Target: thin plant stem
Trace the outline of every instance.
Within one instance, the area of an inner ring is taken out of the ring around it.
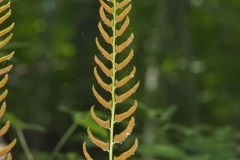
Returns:
[[[17,134],[21,147],[22,147],[25,154],[27,158],[27,160],[34,160],[33,154],[32,153],[28,145],[22,129],[16,129]]]
[[[50,156],[49,159],[52,160],[60,151],[67,141],[71,136],[77,128],[79,126],[75,123],[73,123],[68,129],[65,133],[61,138],[53,150],[53,151]]]
[[[114,122],[115,117],[116,101],[115,97],[116,83],[115,85],[116,79],[116,65],[115,67],[116,59],[116,0],[114,0],[113,5],[114,9],[113,18],[113,26],[112,31],[113,29],[113,40],[112,47],[113,51],[112,66],[112,89],[111,93],[112,99],[112,105],[111,118],[110,135],[110,143],[109,156],[109,160],[113,160],[113,156],[114,142],[114,126],[115,120]]]

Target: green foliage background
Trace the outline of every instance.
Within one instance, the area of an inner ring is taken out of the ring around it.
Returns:
[[[240,23],[239,19],[240,13],[240,0],[132,0],[133,8],[131,15],[131,25],[130,30],[134,32],[136,36],[134,46],[136,53],[134,62],[138,70],[138,78],[141,82],[141,87],[136,97],[141,102],[136,116],[138,122],[134,134],[141,139],[141,146],[134,159],[155,160],[236,160],[240,159],[240,127],[239,123],[240,107],[240,62]],[[72,124],[76,124],[78,127],[58,154],[56,159],[63,160],[77,160],[82,159],[81,145],[86,136],[86,127],[90,125],[99,135],[106,136],[105,132],[96,126],[89,118],[88,111],[93,104],[97,104],[91,92],[91,87],[94,82],[93,69],[94,65],[93,58],[97,50],[94,43],[94,38],[98,35],[97,24],[100,19],[98,13],[99,4],[97,0],[13,0],[13,15],[12,20],[17,24],[14,32],[15,38],[9,46],[17,51],[14,60],[15,67],[9,83],[10,93],[8,98],[9,108],[8,118],[12,119],[13,127],[9,136],[14,137],[17,131],[23,131],[35,160],[46,160],[61,137]],[[27,159],[20,144],[13,150],[17,160]],[[96,157],[104,157],[104,154],[92,146],[91,150]]]

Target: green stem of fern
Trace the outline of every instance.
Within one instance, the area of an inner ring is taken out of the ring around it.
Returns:
[[[67,130],[63,136],[62,136],[60,140],[55,147],[52,153],[49,157],[49,160],[51,160],[57,156],[57,155],[60,151],[64,145],[74,132],[77,128],[78,126],[78,124],[74,123],[67,129]]]
[[[110,136],[110,143],[109,156],[109,160],[113,160],[113,156],[114,142],[114,132],[115,114],[116,104],[115,95],[115,91],[116,87],[115,83],[116,79],[116,69],[115,65],[116,59],[116,9],[116,0],[114,0],[113,5],[114,9],[113,18],[113,28],[112,26],[113,34],[113,40],[112,47],[113,51],[112,66],[112,89],[111,93],[112,99],[112,104],[111,119]]]
[[[28,145],[25,137],[23,133],[22,129],[16,129],[16,131],[20,144],[21,145],[26,156],[27,160],[34,160],[33,154],[32,153]]]

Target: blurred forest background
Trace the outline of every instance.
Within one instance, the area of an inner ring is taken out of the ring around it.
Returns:
[[[136,53],[134,61],[138,70],[138,78],[141,82],[141,87],[136,97],[141,102],[136,116],[137,124],[134,134],[140,138],[141,144],[137,154],[133,159],[152,160],[240,160],[240,125],[239,121],[240,113],[240,75],[240,20],[240,0],[133,0],[133,9],[131,15],[131,29],[136,35],[134,46]],[[6,140],[18,136],[18,144],[14,151],[15,159],[20,160],[46,160],[50,155],[58,160],[77,160],[82,159],[82,143],[87,137],[85,127],[89,126],[101,136],[106,136],[106,132],[100,129],[90,120],[89,111],[90,107],[97,103],[91,91],[91,87],[95,81],[93,74],[94,63],[93,58],[97,51],[94,40],[99,33],[97,29],[97,24],[100,19],[98,14],[99,4],[98,0],[13,0],[13,14],[11,21],[15,21],[14,39],[9,47],[17,51],[13,62],[15,66],[9,82],[10,93],[8,99],[9,106],[7,117],[12,120],[12,129]],[[105,156],[93,146],[89,149],[95,153],[95,157]]]

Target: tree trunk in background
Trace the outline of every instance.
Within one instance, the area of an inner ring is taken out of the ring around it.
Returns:
[[[190,123],[194,124],[200,122],[200,117],[199,113],[200,113],[199,109],[199,105],[196,99],[197,95],[197,87],[196,74],[193,73],[191,67],[196,58],[196,55],[194,55],[194,51],[192,46],[191,35],[189,29],[187,15],[187,10],[189,6],[190,5],[188,0],[184,0],[180,1],[178,0],[174,0],[175,6],[176,7],[173,12],[175,13],[177,23],[176,27],[176,33],[178,33],[180,46],[181,47],[183,52],[184,52],[183,58],[185,59],[187,68],[185,77],[183,81],[184,82],[185,80],[185,84],[183,84],[183,86],[185,90],[184,98],[185,104],[190,113],[189,114],[188,118],[192,121]]]
[[[145,41],[149,41],[144,49],[147,54],[146,59],[145,65],[146,69],[145,78],[145,97],[144,101],[146,106],[149,108],[156,109],[159,107],[166,107],[165,104],[160,96],[160,92],[164,89],[160,87],[160,83],[164,83],[161,79],[160,65],[163,60],[163,55],[166,51],[176,47],[176,50],[180,48],[183,54],[184,55],[180,55],[185,59],[187,68],[185,75],[179,76],[184,79],[181,84],[177,84],[184,88],[184,93],[182,93],[184,99],[180,102],[174,102],[175,100],[171,98],[174,95],[176,95],[176,90],[172,88],[168,88],[168,97],[171,97],[166,104],[170,105],[175,103],[183,105],[180,107],[185,107],[189,112],[187,119],[191,121],[191,123],[196,123],[200,121],[199,110],[199,106],[196,100],[196,96],[197,88],[195,76],[191,71],[190,67],[194,60],[195,56],[192,47],[191,41],[191,37],[187,21],[187,13],[188,1],[184,0],[183,1],[175,0],[167,1],[169,0],[161,0],[157,8],[156,27],[152,29],[151,38]],[[144,141],[143,142],[146,146],[155,144],[161,142],[161,138],[157,137],[155,129],[160,127],[157,125],[155,120],[150,117],[145,120],[143,136]],[[167,27],[171,27],[173,29],[174,33],[169,42],[167,35]],[[143,156],[143,160],[155,160],[155,157],[147,154]],[[188,113],[184,113],[185,116]]]
[[[146,40],[146,44],[144,49],[147,54],[145,58],[145,65],[146,69],[145,78],[145,85],[144,83],[145,90],[145,94],[144,101],[146,106],[150,109],[156,109],[162,106],[164,104],[161,102],[160,93],[161,92],[160,85],[161,82],[160,77],[160,64],[162,60],[162,55],[164,48],[164,37],[166,21],[166,0],[161,0],[159,4],[160,5],[156,7],[156,21],[154,28],[152,28],[150,33],[148,34],[150,35],[148,40]],[[154,117],[145,116],[149,118],[144,119],[145,125],[144,123],[143,141],[144,145],[151,145],[156,144],[156,141],[157,137],[159,139],[156,134],[156,129],[160,127],[157,125],[155,120]],[[145,154],[142,159],[145,160],[152,160],[155,158],[151,155],[149,154]]]
[[[178,88],[178,95],[175,103],[182,107],[180,115],[182,117],[186,117],[182,119],[190,124],[194,124],[200,122],[200,116],[199,105],[196,98],[197,96],[197,84],[196,75],[192,71],[192,65],[197,57],[194,53],[194,50],[192,44],[191,37],[188,24],[188,8],[190,4],[188,0],[181,0],[183,1],[175,0],[169,0],[167,6],[169,9],[168,15],[169,23],[173,31],[172,41],[171,42],[174,49],[178,51],[177,53],[182,55],[175,55],[183,59],[186,67],[183,72],[181,72],[179,76],[180,78],[179,83],[175,84],[174,88]],[[167,101],[172,101],[172,95],[176,95],[176,90],[171,88],[167,91],[169,91],[168,97],[171,98]]]
[[[147,107],[151,108],[160,106],[159,101],[155,100],[157,99],[159,84],[159,68],[157,64],[156,66],[156,61],[154,62],[148,66],[147,67],[146,73],[145,76],[145,89],[146,91],[145,96],[146,94],[145,99],[144,101]],[[144,130],[143,134],[144,142],[145,145],[150,145],[154,144],[156,138],[156,134],[155,128],[156,130],[157,126],[153,118],[151,117],[147,117],[149,118],[145,119]],[[153,156],[148,154],[144,156],[143,159],[153,160]]]

